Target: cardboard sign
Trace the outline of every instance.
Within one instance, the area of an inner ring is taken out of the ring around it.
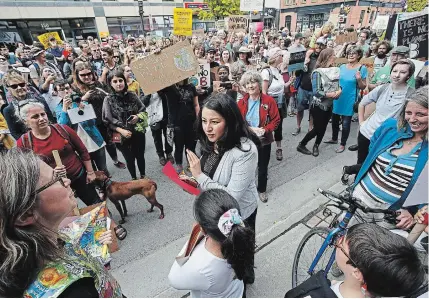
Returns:
[[[288,69],[289,74],[290,73],[299,70],[303,70],[304,68],[304,63],[306,54],[306,50],[304,50],[304,51],[292,53],[290,53],[290,59]]]
[[[368,70],[368,74],[372,74],[374,69],[374,61],[375,57],[371,57],[369,58],[362,58],[359,62],[360,64],[365,65]]]
[[[196,30],[193,30],[192,34],[194,35],[192,36],[202,37],[206,36],[205,35],[204,29],[195,29]]]
[[[246,16],[239,16],[235,15],[237,16],[230,16],[227,21],[227,29],[228,31],[241,32],[246,32],[246,31],[248,27],[248,17]]]
[[[398,20],[397,37],[397,46],[406,46],[410,48],[410,58],[422,58],[427,59],[428,55],[428,32],[429,28],[428,21],[428,17],[427,13],[422,15],[404,20]]]
[[[49,43],[49,39],[53,37],[56,39],[58,45],[63,43],[58,33],[59,32],[52,31],[54,32],[50,32],[37,36],[38,40],[42,43],[45,49],[47,49],[50,47]]]
[[[211,72],[209,63],[204,63],[206,64],[199,64],[199,71],[193,76],[189,77],[189,82],[193,84],[195,86],[199,86],[205,88],[210,87],[210,72]]]
[[[335,42],[339,45],[346,43],[352,43],[357,42],[358,38],[357,32],[355,31],[351,32],[345,32],[344,34],[340,34],[336,35],[336,37]]]
[[[173,16],[174,20],[173,34],[175,35],[186,36],[192,36],[192,9],[184,8],[174,8]]]
[[[144,93],[145,94],[151,94],[157,92],[162,89],[192,76],[198,72],[199,64],[188,41],[182,41],[161,51],[159,54],[153,54],[131,63],[132,70]]]
[[[217,30],[224,30],[225,28],[225,20],[218,20],[217,22],[216,20],[215,26]]]
[[[264,0],[240,0],[240,11],[262,11],[263,9],[264,4]]]

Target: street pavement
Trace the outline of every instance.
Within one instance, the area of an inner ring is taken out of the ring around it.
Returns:
[[[248,287],[247,297],[282,297],[291,287],[291,272],[293,259],[297,246],[314,219],[313,214],[317,213],[328,200],[317,192],[318,187],[339,191],[344,189],[339,180],[343,166],[355,163],[355,153],[347,151],[340,154],[335,153],[336,145],[321,144],[319,157],[307,156],[297,152],[296,147],[307,131],[309,122],[303,120],[302,133],[296,137],[291,135],[296,126],[296,117],[287,117],[283,124],[283,161],[277,161],[275,157],[275,145],[273,144],[269,169],[268,190],[269,200],[266,204],[259,202],[256,228],[258,251],[255,258],[256,283]],[[186,296],[188,292],[175,290],[168,285],[168,274],[175,257],[186,242],[193,223],[192,205],[194,197],[183,191],[163,175],[155,150],[150,130],[146,135],[146,175],[156,181],[158,185],[157,200],[164,205],[165,219],[158,220],[159,212],[155,207],[154,213],[147,213],[150,204],[141,196],[135,196],[127,201],[128,214],[127,221],[123,226],[128,230],[128,237],[120,243],[120,250],[113,254],[112,268],[111,272],[120,283],[126,297],[177,297]],[[126,181],[130,179],[128,170],[115,169],[108,157],[108,165],[115,181]],[[348,145],[355,144],[357,125],[353,122]],[[119,214],[110,202],[109,207],[115,220],[119,221]],[[331,138],[331,124],[329,124],[324,140]],[[311,150],[314,139],[307,146]]]

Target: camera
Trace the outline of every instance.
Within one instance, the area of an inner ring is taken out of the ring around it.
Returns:
[[[232,83],[230,82],[221,82],[220,85],[220,87],[222,87],[226,89],[232,89]]]
[[[78,103],[78,110],[79,108],[78,115],[83,115],[84,113],[83,109],[80,108],[80,104],[82,101],[82,100],[80,96],[76,94],[72,94],[71,96],[72,102],[76,103],[77,105]]]

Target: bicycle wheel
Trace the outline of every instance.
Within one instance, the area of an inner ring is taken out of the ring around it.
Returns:
[[[297,249],[294,259],[292,271],[292,286],[293,288],[300,284],[306,280],[314,273],[316,273],[320,270],[324,270],[329,261],[334,248],[328,246],[323,253],[316,266],[313,273],[309,275],[308,271],[318,252],[330,231],[327,227],[315,227],[310,230],[303,238],[300,243]]]

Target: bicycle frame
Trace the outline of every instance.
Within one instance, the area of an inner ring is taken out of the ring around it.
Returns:
[[[317,264],[328,246],[334,245],[338,236],[342,236],[345,232],[350,220],[356,212],[356,207],[349,207],[343,219],[337,227],[333,228],[327,236],[311,265],[308,271],[308,274],[312,275],[314,274],[314,270]],[[329,261],[324,270],[325,278],[335,260],[336,247],[330,257]]]

